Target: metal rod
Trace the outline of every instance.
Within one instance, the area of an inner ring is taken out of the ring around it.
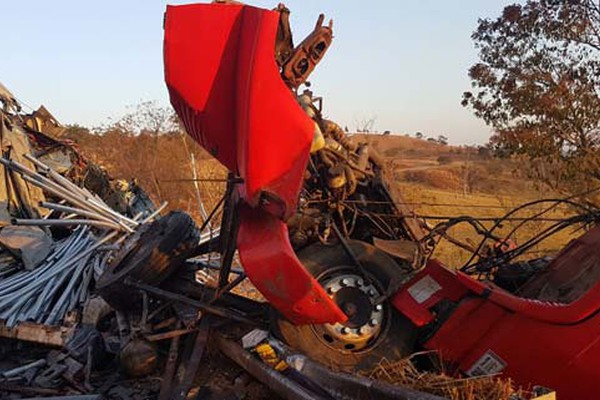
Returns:
[[[172,339],[169,350],[168,355],[166,366],[163,375],[163,380],[160,389],[158,400],[169,400],[171,397],[171,391],[174,381],[173,379],[174,377],[177,365],[177,360],[179,352],[179,344],[181,336],[177,336]],[[178,328],[181,326],[181,322],[178,323]]]
[[[24,180],[76,205],[82,208],[91,210],[107,216],[112,216],[120,220],[126,221],[136,227],[138,223],[114,211],[104,204],[100,204],[89,196],[82,196],[80,190],[68,189],[54,181],[36,172],[29,169],[25,166],[13,160],[8,160],[4,158],[0,158],[0,163],[6,167],[12,169],[21,174]]]
[[[115,223],[115,220],[94,212],[77,208],[42,201],[39,203],[41,207],[65,213],[71,213],[93,219],[96,219],[111,223]],[[133,232],[133,229],[125,225],[126,229],[131,233]]]
[[[160,182],[217,182],[230,183],[228,182],[237,183],[242,183],[245,181],[241,178],[236,178],[232,179],[224,178],[201,178],[195,179],[191,178],[193,179],[176,179],[160,180]]]
[[[71,219],[67,220],[61,219],[18,219],[14,218],[10,220],[12,225],[27,226],[61,226],[84,225],[97,227],[102,228],[109,228],[121,231],[125,231],[123,227],[115,223],[102,221],[89,220],[81,219]]]
[[[221,267],[218,278],[219,291],[229,283],[229,274],[236,248],[237,236],[239,228],[239,217],[238,212],[239,195],[235,183],[229,182],[227,186],[225,197],[224,209],[221,226],[225,231],[230,234],[221,236]],[[236,176],[230,172],[228,178],[232,179]]]
[[[331,224],[333,230],[341,244],[344,250],[353,262],[361,274],[366,283],[370,283],[369,276],[367,270],[360,260],[341,233],[333,220]]]
[[[187,334],[194,331],[196,329],[178,329],[174,330],[162,333],[147,335],[146,334],[145,339],[151,342],[164,340],[173,338]]]
[[[212,303],[216,301],[226,292],[228,292],[232,290],[240,284],[246,279],[246,275],[247,274],[244,273],[240,274],[233,280],[223,287],[218,290],[215,295],[215,296],[211,302]]]
[[[190,153],[190,158],[192,170],[194,181],[194,186],[199,207],[200,214],[204,221],[206,221],[208,217],[204,204],[202,200],[200,189],[197,178],[197,171],[195,157],[193,152]],[[208,231],[212,230],[212,225],[211,227],[210,221],[207,225]]]
[[[1,374],[3,378],[10,378],[16,376],[17,376],[30,369],[35,368],[42,367],[46,365],[46,360],[44,359],[40,359],[38,360],[33,362],[13,369],[3,372]]]
[[[141,221],[140,224],[144,224],[149,222],[149,221],[153,219],[158,215],[167,207],[168,203],[168,202],[165,201],[152,213]]]
[[[225,318],[255,326],[260,325],[257,321],[247,318],[232,311],[228,310],[199,301],[191,299],[183,295],[171,292],[148,285],[132,281],[130,278],[126,278],[124,284],[143,290],[158,297],[172,300],[187,304],[209,313]]]
[[[69,190],[56,182],[40,174],[13,160],[8,160],[4,158],[0,158],[0,163],[22,175],[23,179],[34,185],[49,191],[54,191],[54,194],[69,201],[75,199],[86,204],[86,197],[80,195],[80,192],[76,190]],[[84,208],[87,208],[85,204]]]
[[[84,199],[117,218],[132,224],[135,226],[136,222],[118,213],[109,207],[100,199],[85,189],[78,186],[49,167],[29,154],[25,154],[24,157],[45,171],[56,183],[77,193]]]
[[[273,391],[283,398],[290,400],[325,400],[325,398],[312,392],[258,360],[236,343],[223,337],[221,334],[215,334],[217,346],[225,355]]]
[[[103,215],[110,216],[115,216],[98,206],[85,199],[80,198],[68,192],[62,187],[58,186],[55,182],[50,181],[38,174],[42,178],[49,182],[41,182],[39,178],[33,178],[27,175],[23,175],[22,178],[26,181],[68,201],[69,202],[82,208],[97,212]],[[116,218],[116,223],[122,226],[126,226],[122,220],[127,217],[122,216]],[[135,226],[137,223],[131,225]],[[116,214],[121,215],[115,212],[113,212]]]

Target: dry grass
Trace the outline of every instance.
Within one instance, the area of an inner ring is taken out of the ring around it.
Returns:
[[[362,374],[366,377],[415,390],[440,396],[452,400],[509,400],[522,396],[523,392],[514,388],[510,380],[502,380],[492,376],[465,378],[457,378],[449,376],[442,372],[425,372],[418,370],[410,357],[399,361],[394,362],[384,359],[372,370]]]
[[[204,151],[199,145],[186,135],[151,136],[147,135],[132,136],[110,131],[103,135],[94,135],[79,132],[69,138],[76,141],[84,154],[107,169],[112,177],[129,180],[135,177],[157,205],[167,200],[170,210],[178,209],[189,213],[198,223],[202,223],[194,182],[189,181],[193,176],[191,154],[195,157],[198,178],[221,179],[226,177],[227,170]],[[224,193],[225,183],[219,182],[197,182],[202,199],[208,212],[212,209]]]
[[[531,182],[515,176],[511,165],[508,161],[479,158],[475,150],[442,145],[412,138],[399,136],[356,135],[354,140],[370,141],[378,150],[397,155],[387,160],[407,200],[418,214],[434,216],[450,216],[469,215],[477,217],[499,217],[517,205],[529,200],[549,196],[536,190]],[[194,154],[197,162],[197,175],[202,178],[223,178],[227,175],[225,169],[187,136],[130,136],[110,132],[102,136],[79,133],[73,137],[85,154],[108,169],[114,177],[129,179],[136,177],[157,204],[168,200],[170,209],[179,209],[190,213],[198,223],[202,222],[198,206],[196,190],[193,182],[176,180],[193,178],[190,154]],[[468,252],[442,240],[434,255],[449,266],[460,266],[470,257]],[[224,183],[202,182],[197,185],[207,210],[211,209],[221,197],[225,187]],[[537,247],[530,256],[535,256],[554,253],[578,233],[566,231]],[[477,246],[481,238],[468,225],[459,225],[448,231],[454,237]],[[514,238],[519,244],[548,224],[533,222],[523,227]],[[471,191],[464,192],[464,169],[468,159],[469,167],[476,172]],[[558,218],[570,215],[569,211],[562,208],[549,215]],[[514,223],[507,223],[498,232],[506,234],[514,227]],[[451,159],[450,163],[439,163],[440,156],[446,156]],[[527,217],[532,211],[518,215]],[[430,226],[440,221],[430,220]]]
[[[455,216],[490,217],[497,218],[504,215],[518,205],[536,198],[527,193],[522,196],[507,196],[478,193],[466,195],[458,191],[434,189],[415,184],[400,183],[407,202],[411,204],[417,214],[428,216]],[[533,258],[555,254],[571,240],[579,236],[581,232],[574,227],[565,230],[549,238],[532,249],[523,258]],[[434,257],[451,267],[460,267],[469,259],[471,253],[456,246],[443,239],[436,248]],[[524,242],[552,224],[552,222],[532,221],[525,224],[515,232],[511,239],[518,245]],[[483,237],[476,233],[472,227],[466,224],[460,224],[449,229],[448,234],[452,237],[474,246],[478,246]],[[573,215],[573,211],[565,207],[559,207],[544,216],[551,218],[563,218]],[[501,237],[510,233],[521,222],[511,221],[502,224],[495,232]],[[515,213],[516,218],[525,218],[530,217],[542,210],[540,205]],[[442,221],[430,219],[427,224],[432,227]],[[489,228],[495,225],[495,221],[488,221],[483,224]]]

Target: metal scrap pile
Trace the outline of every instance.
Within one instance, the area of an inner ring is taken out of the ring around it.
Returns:
[[[120,196],[130,200],[117,211],[106,204],[118,194],[118,185],[113,185],[105,171],[82,156],[74,144],[48,135],[60,135],[62,128],[44,107],[28,116],[22,113],[19,104],[7,89],[0,85],[2,150],[0,180],[0,351],[7,355],[0,369],[0,397],[9,393],[40,394],[88,393],[91,389],[89,382],[92,364],[110,349],[110,328],[106,342],[95,326],[112,309],[95,293],[98,281],[120,249],[131,245],[132,239],[151,228],[166,204],[156,210],[140,187],[134,187],[135,195]],[[30,363],[26,362],[30,355],[15,360],[10,358],[11,350],[18,343],[7,339],[19,339],[30,343],[31,354],[36,353],[35,344],[63,347],[63,352],[53,351]],[[11,369],[25,361],[26,365]]]

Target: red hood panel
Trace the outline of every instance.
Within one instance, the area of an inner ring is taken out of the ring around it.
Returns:
[[[253,206],[257,206],[261,193],[266,192],[282,201],[284,208],[278,217],[288,217],[295,211],[297,200],[308,158],[313,132],[313,123],[297,103],[295,97],[282,80],[275,59],[275,42],[279,18],[278,12],[242,5],[193,4],[180,6],[168,6],[165,18],[164,58],[165,62],[165,76],[172,103],[188,133],[230,170],[238,173],[244,180],[241,197]]]

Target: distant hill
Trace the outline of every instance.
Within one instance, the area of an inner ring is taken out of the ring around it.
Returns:
[[[354,142],[367,142],[377,150],[386,160],[389,166],[394,172],[399,183],[413,183],[432,188],[460,192],[464,194],[477,193],[510,195],[516,195],[520,197],[537,197],[541,194],[535,182],[528,180],[524,175],[516,162],[511,160],[502,160],[492,157],[488,149],[481,147],[445,145],[422,139],[397,135],[356,134],[352,136]]]

